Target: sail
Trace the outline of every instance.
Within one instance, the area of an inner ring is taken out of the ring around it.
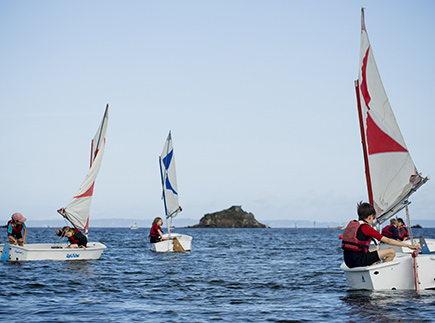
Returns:
[[[105,142],[105,136],[107,128],[108,122],[108,109],[109,105],[107,104],[103,119],[91,143],[91,159],[90,166],[92,166],[93,162],[97,156],[98,153],[102,146],[104,146]]]
[[[162,185],[162,198],[163,198],[166,216],[167,218],[174,217],[182,210],[179,205],[178,196],[178,190],[177,185],[175,163],[171,133],[170,131],[165,143],[161,156],[159,157],[160,169]]]
[[[362,9],[361,26],[361,41],[359,65],[359,75],[356,84],[357,97],[366,173],[369,201],[376,208],[377,223],[382,223],[402,208],[410,195],[425,182],[418,172],[410,155],[394,115],[380,77],[366,29],[364,19],[364,9]]]
[[[71,201],[68,204],[65,208],[59,210],[59,212],[73,224],[75,228],[87,231],[89,226],[89,214],[93,193],[96,178],[98,174],[101,164],[104,152],[106,137],[105,137],[108,121],[108,106],[107,104],[103,119],[94,138],[93,139],[91,145],[91,166],[83,182]]]

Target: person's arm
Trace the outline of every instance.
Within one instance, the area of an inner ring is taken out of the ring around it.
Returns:
[[[8,235],[8,237],[13,244],[17,244],[17,240],[11,235]]]
[[[23,244],[26,244],[26,237],[27,229],[25,226],[23,229]]]
[[[367,223],[366,225],[362,225],[360,228],[365,235],[369,237],[374,238],[380,242],[383,236],[382,234],[381,234],[369,225]]]
[[[419,245],[415,245],[407,244],[397,240],[388,238],[383,236],[381,240],[383,242],[392,245],[403,247],[407,247],[411,249],[416,249],[421,247]]]
[[[162,240],[166,240],[163,238],[163,232],[162,234],[161,230],[157,229],[157,231],[160,236]]]
[[[15,244],[17,244],[17,240],[13,237],[12,232],[13,230],[12,225],[10,222],[8,225],[8,237],[12,243],[13,242]]]

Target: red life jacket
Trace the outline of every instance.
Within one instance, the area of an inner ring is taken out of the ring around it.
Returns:
[[[343,234],[342,243],[342,249],[344,250],[367,253],[370,245],[371,239],[369,236],[367,240],[358,240],[357,235],[359,228],[363,225],[368,225],[367,223],[354,220],[349,222]]]
[[[74,228],[73,229],[73,233],[71,237],[67,237],[68,241],[69,239],[70,244],[79,244],[80,241],[73,236],[78,232],[81,232],[78,229]]]
[[[21,233],[23,227],[22,224],[17,225],[16,223],[15,225],[14,219],[13,221],[12,219],[8,221],[8,225],[11,224],[12,228],[12,235],[14,236],[20,233]]]
[[[160,235],[157,230],[160,230],[161,233],[161,227],[156,225],[155,223],[154,225],[152,225],[150,232],[150,236],[152,237],[159,238],[160,236]]]
[[[392,232],[388,230],[394,225],[387,225],[382,231],[382,235],[389,238],[396,239]]]
[[[399,234],[403,239],[408,237],[409,236],[407,228],[405,226],[401,227],[398,231],[399,231]],[[403,233],[402,231],[403,229]]]

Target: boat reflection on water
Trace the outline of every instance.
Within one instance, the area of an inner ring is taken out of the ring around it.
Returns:
[[[341,301],[345,303],[343,307],[348,312],[343,314],[348,316],[350,322],[402,322],[405,314],[408,315],[407,311],[413,311],[414,321],[425,322],[431,320],[425,315],[424,311],[416,313],[415,308],[428,297],[428,301],[433,300],[433,296],[430,291],[423,291],[419,293],[409,290],[397,291],[376,291],[354,290],[349,290],[344,297],[341,297]]]

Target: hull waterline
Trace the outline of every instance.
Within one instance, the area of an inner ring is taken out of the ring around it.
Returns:
[[[89,242],[86,249],[80,248],[67,248],[67,244],[57,245],[54,249],[52,244],[25,244],[24,246],[12,245],[9,246],[9,261],[36,261],[45,260],[60,261],[83,260],[94,260],[99,259],[106,246],[97,242]],[[0,248],[3,255],[5,245],[1,243]]]

